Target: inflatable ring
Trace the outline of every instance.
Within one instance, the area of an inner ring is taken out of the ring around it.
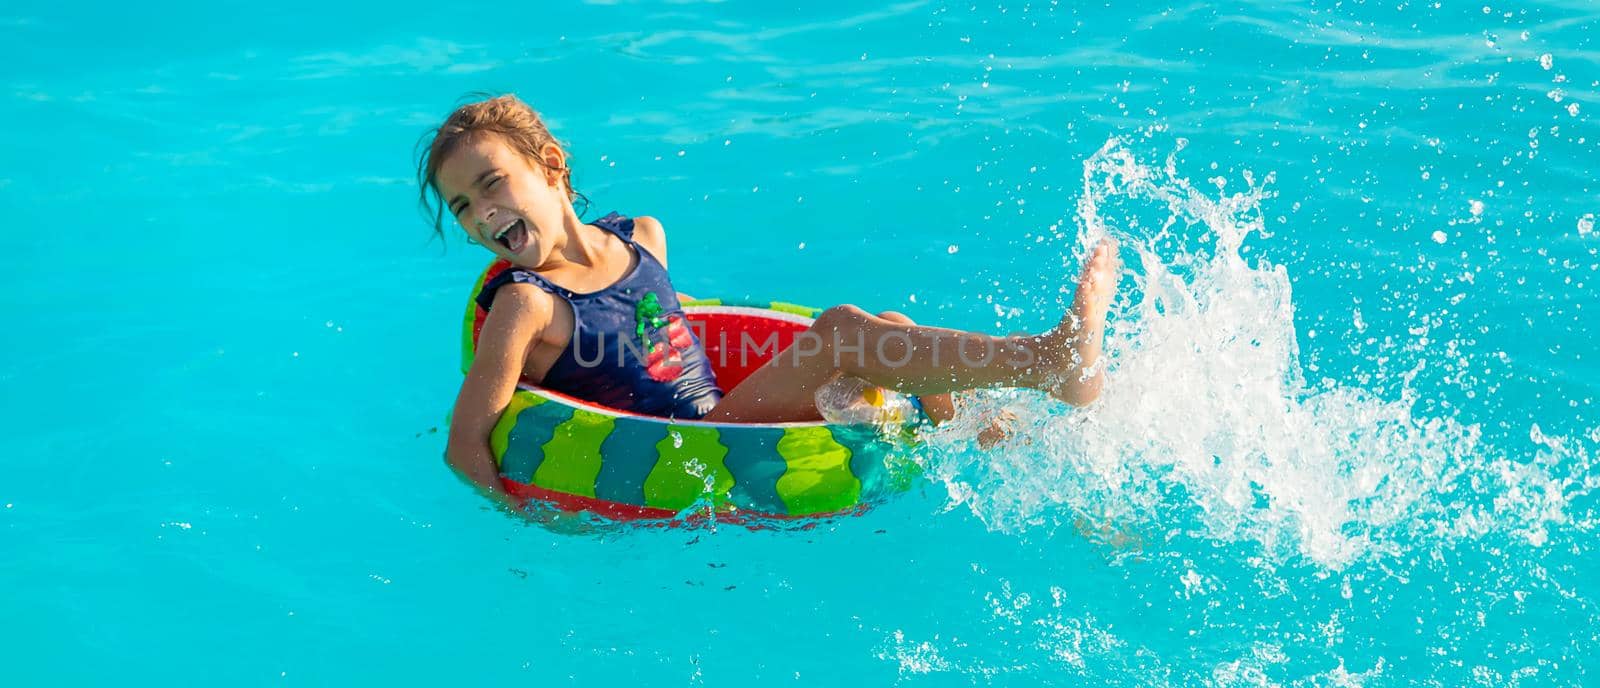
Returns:
[[[749,516],[784,518],[809,517],[860,511],[876,501],[907,488],[918,467],[909,457],[915,442],[911,424],[890,437],[872,427],[846,427],[817,422],[725,424],[647,416],[598,405],[522,381],[492,431],[490,445],[504,489],[516,498],[539,500],[565,510],[593,512],[614,519],[675,518],[687,510],[708,507],[725,521]],[[820,310],[789,303],[735,304],[716,299],[684,300],[685,317],[700,335],[720,387],[730,390],[808,327]],[[510,264],[502,259],[492,263],[477,280],[469,300],[463,330],[463,373],[470,367],[477,337],[487,314],[475,301],[484,284]],[[777,346],[749,347],[744,344],[767,344],[775,336]]]

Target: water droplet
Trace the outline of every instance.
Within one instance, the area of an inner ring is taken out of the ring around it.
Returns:
[[[1539,57],[1539,63],[1543,69],[1548,70],[1552,69],[1553,65],[1553,58],[1551,54],[1545,53]]]
[[[956,254],[959,250],[959,246],[955,244],[948,245],[947,252],[949,254]]]
[[[1447,235],[1442,231],[1437,230],[1432,233],[1432,240],[1439,244],[1444,244],[1447,240]]]

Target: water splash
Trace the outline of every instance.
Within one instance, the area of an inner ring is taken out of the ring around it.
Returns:
[[[1566,523],[1569,500],[1593,489],[1591,452],[1579,443],[1536,436],[1537,454],[1515,460],[1485,445],[1479,428],[1453,419],[1415,416],[1414,369],[1398,372],[1398,399],[1332,382],[1309,386],[1302,375],[1289,274],[1264,259],[1246,260],[1248,239],[1268,236],[1261,208],[1272,180],[1245,175],[1246,189],[1228,194],[1223,178],[1210,179],[1217,191],[1204,191],[1177,173],[1176,151],[1158,168],[1141,163],[1122,141],[1113,139],[1084,163],[1082,195],[1077,206],[1078,245],[1088,247],[1107,234],[1119,238],[1130,273],[1107,345],[1111,380],[1097,405],[1074,413],[1020,402],[1024,392],[982,393],[976,410],[934,433],[930,473],[949,490],[949,508],[966,507],[996,529],[1018,531],[1067,525],[1114,546],[1136,550],[1140,542],[1186,532],[1217,540],[1254,542],[1271,562],[1300,556],[1334,570],[1366,557],[1399,553],[1421,542],[1453,541],[1498,532],[1542,546],[1551,524]],[[1018,432],[993,452],[974,451],[970,438],[984,416],[1002,408],[1017,416]]]

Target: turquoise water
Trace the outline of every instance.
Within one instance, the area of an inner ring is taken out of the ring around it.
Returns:
[[[1598,9],[1586,1],[1513,3],[986,4],[542,3],[479,6],[198,3],[149,7],[8,6],[0,15],[0,210],[4,210],[0,422],[0,684],[504,682],[544,685],[1574,685],[1600,682],[1596,486],[1600,234]],[[962,421],[930,438],[923,482],[872,512],[803,530],[522,523],[489,509],[443,467],[444,418],[456,390],[459,311],[486,253],[457,239],[436,243],[415,210],[412,146],[467,91],[515,91],[544,111],[573,154],[576,185],[604,211],[658,215],[669,231],[674,279],[684,293],[897,309],[923,322],[1004,333],[1053,323],[1084,246],[1104,232],[1121,238],[1128,270],[1111,337],[1112,382],[1098,407],[1074,413],[1027,395],[988,393],[981,402],[1018,415],[1017,436],[988,453],[970,446]]]

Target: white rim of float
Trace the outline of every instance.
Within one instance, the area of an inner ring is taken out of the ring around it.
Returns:
[[[666,418],[629,412],[595,404],[567,395],[520,381],[516,388],[551,401],[597,414],[617,418],[623,418],[666,425],[675,425],[720,428],[787,428],[829,426],[825,421],[781,422],[777,423],[722,423],[699,420]],[[808,327],[815,319],[797,314],[774,310],[768,307],[725,305],[696,305],[683,307],[686,314],[694,313],[714,315],[741,315],[763,317]]]
[[[809,326],[814,322],[814,318],[761,306],[723,305],[692,305],[683,307],[685,313],[699,313],[715,315],[749,315],[787,322],[804,326]]]

